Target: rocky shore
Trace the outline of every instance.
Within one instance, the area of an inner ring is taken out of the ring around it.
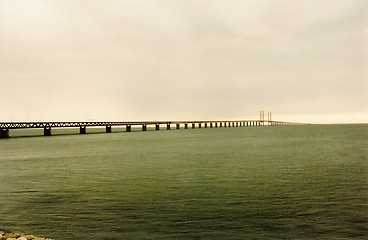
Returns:
[[[15,233],[8,231],[0,231],[0,240],[53,240],[49,238],[46,238],[38,237],[31,235],[27,235],[23,234]]]

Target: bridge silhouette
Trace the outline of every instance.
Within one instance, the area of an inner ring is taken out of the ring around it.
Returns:
[[[188,130],[188,126],[192,128],[206,128],[229,127],[240,127],[263,126],[299,125],[303,125],[306,123],[264,120],[264,114],[262,120],[262,113],[260,120],[223,120],[215,121],[217,120],[203,121],[142,121],[120,122],[88,122],[90,121],[82,122],[0,122],[0,138],[10,138],[10,129],[44,129],[44,136],[52,136],[52,128],[80,128],[80,134],[87,134],[87,127],[106,127],[106,133],[112,133],[112,126],[124,126],[126,132],[132,132],[132,126],[141,126],[142,131],[147,131],[147,126],[154,126],[155,130],[159,130],[162,125],[166,126],[166,130],[170,130],[173,124],[176,129],[183,127]]]

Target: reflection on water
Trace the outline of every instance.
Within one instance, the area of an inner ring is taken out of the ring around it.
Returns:
[[[363,239],[368,232],[367,132],[367,125],[333,125],[325,126],[249,127],[160,131],[125,133],[78,135],[65,135],[53,137],[17,138],[0,140],[0,228],[46,236],[58,239],[80,239],[88,237],[99,239],[297,239]]]

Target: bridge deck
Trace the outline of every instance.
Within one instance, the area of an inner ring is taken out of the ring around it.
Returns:
[[[170,125],[172,124],[176,124],[176,128],[180,130],[180,125],[184,124],[185,128],[188,129],[188,124],[192,124],[192,128],[195,128],[196,124],[200,129],[203,123],[205,128],[207,128],[209,123],[209,128],[216,127],[220,127],[257,126],[272,125],[270,126],[279,125],[300,125],[303,123],[289,122],[274,121],[252,120],[222,120],[216,121],[210,120],[212,121],[140,121],[118,122],[49,122],[0,122],[0,138],[9,138],[9,129],[44,128],[44,136],[51,136],[52,134],[51,129],[53,128],[80,127],[80,134],[86,134],[86,127],[106,127],[106,133],[110,133],[112,126],[125,126],[127,132],[131,132],[131,126],[142,126],[142,131],[147,131],[147,125],[156,125],[156,130],[160,130],[160,125],[167,125],[167,130],[171,130]]]
[[[129,126],[136,125],[155,125],[160,124],[158,125],[169,124],[190,124],[195,123],[193,124],[210,123],[230,123],[235,122],[233,123],[239,122],[237,123],[244,122],[266,122],[268,121],[252,120],[222,120],[218,121],[142,121],[120,122],[0,122],[0,129],[12,129],[35,128],[46,128],[55,127],[59,128],[66,127],[87,127],[110,126],[124,126],[131,125]]]

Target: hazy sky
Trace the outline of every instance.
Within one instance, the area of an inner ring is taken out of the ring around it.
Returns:
[[[368,122],[368,78],[367,17],[368,1],[363,0],[101,0],[0,0],[0,121],[62,121],[107,120],[111,121],[140,120],[161,120],[256,119],[259,115],[259,110],[272,111],[274,120],[318,122]]]

